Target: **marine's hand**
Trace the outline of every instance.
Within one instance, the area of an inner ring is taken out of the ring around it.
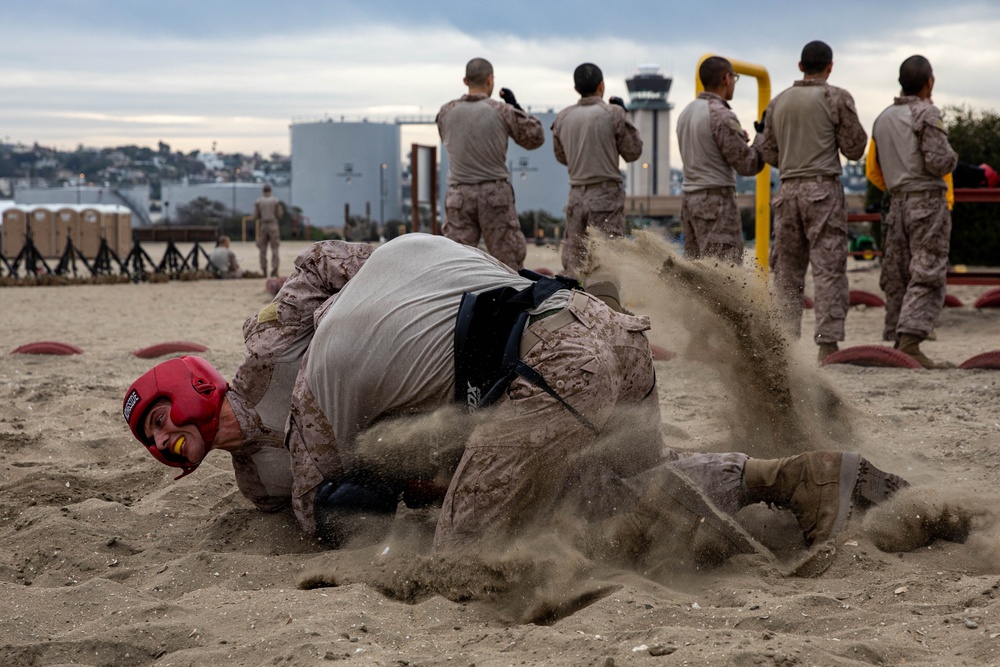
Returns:
[[[503,101],[519,110],[523,110],[518,103],[514,94],[510,89],[506,88],[501,88],[499,92],[499,96]]]
[[[753,125],[757,133],[763,133],[765,128],[766,109],[762,114],[760,121],[754,121]]]
[[[611,96],[609,99],[609,104],[613,104],[619,106],[623,109],[627,110],[622,98],[617,96]]]

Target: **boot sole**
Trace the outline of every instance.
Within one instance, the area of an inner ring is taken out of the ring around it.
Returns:
[[[845,452],[842,456],[839,484],[839,504],[837,517],[830,533],[830,537],[837,535],[846,525],[855,508],[862,512],[889,499],[901,489],[909,486],[908,482],[897,475],[883,471],[856,452]]]

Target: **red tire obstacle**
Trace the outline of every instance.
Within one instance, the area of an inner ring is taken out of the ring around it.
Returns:
[[[861,290],[849,290],[849,303],[851,306],[862,305],[869,307],[884,307],[885,303],[883,299],[877,295],[873,293]]]
[[[649,345],[653,360],[658,361],[668,361],[673,359],[677,356],[675,352],[670,351],[658,345],[651,344]]]
[[[945,307],[962,307],[964,305],[960,299],[950,294],[946,294],[944,304]]]
[[[976,355],[968,359],[957,367],[960,369],[981,369],[1000,370],[1000,350],[993,350]]]
[[[267,292],[273,296],[277,295],[287,278],[285,277],[271,277],[267,279],[265,286]]]
[[[896,349],[875,345],[861,345],[841,349],[825,358],[822,362],[823,366],[834,364],[849,364],[862,366],[919,369],[921,365],[912,357]]]
[[[56,341],[39,341],[22,345],[16,348],[11,352],[14,354],[35,354],[58,355],[66,355],[83,354],[84,350],[74,345]]]
[[[974,308],[991,308],[1000,307],[1000,288],[994,288],[984,293],[978,298],[974,304]]]
[[[137,357],[146,359],[159,357],[165,355],[186,352],[204,352],[208,350],[206,346],[196,343],[188,341],[169,341],[142,348],[135,350],[132,354]]]

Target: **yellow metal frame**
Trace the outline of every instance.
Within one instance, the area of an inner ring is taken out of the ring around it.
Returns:
[[[763,271],[767,272],[770,235],[770,204],[771,174],[769,165],[765,165],[764,169],[756,176],[755,214],[756,258],[759,266]],[[737,74],[754,77],[757,81],[758,95],[758,119],[764,111],[771,100],[771,84],[769,74],[763,66],[738,60],[727,58]],[[695,71],[696,96],[705,90],[698,75],[701,65],[706,59],[718,55],[710,53],[702,56],[697,63]]]

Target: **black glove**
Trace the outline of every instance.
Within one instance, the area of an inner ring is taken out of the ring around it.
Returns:
[[[518,110],[523,111],[522,107],[517,103],[514,93],[510,89],[506,88],[501,88],[499,92],[499,96],[503,101],[512,106]]]
[[[611,96],[608,101],[612,104],[619,106],[627,111],[626,107],[621,97],[615,96]]]
[[[374,483],[364,486],[348,482],[338,484],[325,480],[318,487],[314,497],[314,515],[318,538],[334,548],[340,548],[350,541],[353,546],[361,546],[378,542],[388,533],[393,521],[397,507],[398,495],[385,485]]]
[[[753,125],[757,133],[763,133],[765,128],[766,109],[762,114],[760,121],[754,121]]]

